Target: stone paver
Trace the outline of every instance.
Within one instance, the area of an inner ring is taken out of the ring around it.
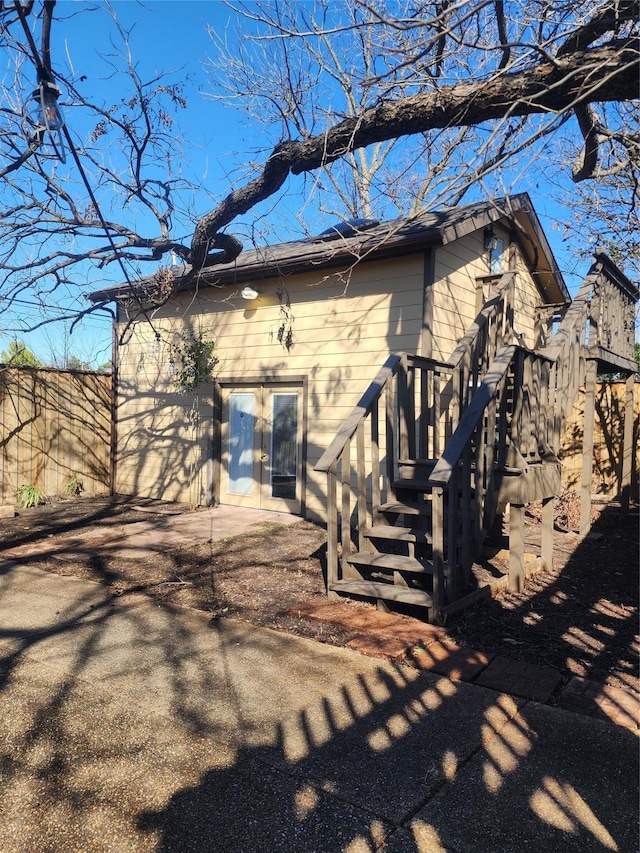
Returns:
[[[401,638],[369,635],[358,635],[347,643],[347,647],[362,654],[383,658],[389,660],[404,660],[407,656],[411,649],[411,645]]]
[[[564,688],[559,700],[562,707],[575,712],[608,720],[618,725],[637,730],[640,724],[640,700],[636,695],[624,690],[595,682],[581,677],[573,677]]]
[[[442,639],[435,639],[428,644],[426,648],[407,641],[403,636],[411,636],[411,631],[404,628],[399,632],[400,636],[380,634],[373,625],[370,633],[358,635],[347,643],[347,647],[366,655],[404,662],[421,671],[442,675],[456,681],[473,681],[490,663],[492,655],[457,645],[446,636]]]
[[[358,635],[348,642],[347,647],[364,655],[405,663],[421,671],[445,676],[454,681],[466,681],[507,694],[546,703],[553,695],[562,680],[561,673],[552,667],[535,665],[503,656],[496,656],[456,644],[443,627],[425,624],[409,618],[337,601],[318,598],[298,605],[289,611],[295,616],[329,623],[358,631]],[[566,687],[561,700],[562,707],[634,729],[638,727],[640,716],[640,703],[634,694],[577,678]]]
[[[450,643],[436,642],[425,649],[419,648],[414,648],[409,657],[409,663],[422,671],[428,671],[442,675],[457,681],[473,681],[490,663],[492,656],[480,651]]]
[[[497,656],[490,662],[488,666],[476,679],[476,684],[499,691],[505,691],[511,694],[540,702],[547,702],[561,681],[561,675],[556,669],[546,666],[540,666],[504,657]]]

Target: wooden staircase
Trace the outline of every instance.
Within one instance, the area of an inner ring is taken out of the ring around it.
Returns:
[[[601,299],[607,300],[607,317],[632,317],[636,293],[623,286],[601,265],[595,264],[546,349],[533,352],[514,342],[512,309],[516,273],[503,274],[494,297],[485,305],[447,363],[404,353],[391,355],[314,469],[327,473],[328,593],[331,598],[344,595],[376,600],[381,607],[421,607],[430,621],[441,621],[446,608],[469,593],[472,566],[500,507],[511,505],[510,584],[515,590],[523,584],[524,506],[533,499],[543,501],[543,561],[552,562],[553,498],[560,493],[561,466],[558,457],[561,437],[575,398],[587,375],[587,358],[599,359],[598,336],[604,331],[611,354],[612,330],[594,322],[594,310]],[[633,372],[633,331],[625,318],[615,355],[615,363]]]
[[[428,476],[436,462],[416,461],[415,468],[420,469],[422,477],[413,479],[405,475],[398,476],[394,484],[395,499],[372,506],[372,524],[362,529],[363,550],[345,555],[345,561],[354,577],[345,577],[331,585],[331,592],[365,596],[431,609],[434,605],[434,564],[432,558],[432,517]]]

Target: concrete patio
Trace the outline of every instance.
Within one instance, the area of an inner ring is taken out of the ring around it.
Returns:
[[[3,853],[37,851],[285,851],[420,853],[424,851],[635,851],[638,837],[638,747],[636,735],[629,729],[414,668],[225,619],[213,621],[204,613],[168,607],[141,595],[114,597],[98,584],[23,567],[16,560],[0,563],[1,820]]]

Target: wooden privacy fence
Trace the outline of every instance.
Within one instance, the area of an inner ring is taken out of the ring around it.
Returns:
[[[607,381],[596,385],[592,493],[614,497],[620,492],[622,472],[622,443],[626,390],[626,383],[622,381]],[[580,389],[578,399],[567,422],[561,448],[563,488],[567,490],[579,490],[581,481],[582,459],[582,443],[584,431],[584,389]],[[634,415],[633,422],[631,488],[633,495],[638,499],[640,464],[640,381],[634,384]]]
[[[48,496],[64,494],[66,486],[75,475],[87,494],[109,493],[111,486],[112,378],[108,375],[79,371],[0,366],[0,480],[3,502],[13,502],[16,489],[23,485],[35,485]]]

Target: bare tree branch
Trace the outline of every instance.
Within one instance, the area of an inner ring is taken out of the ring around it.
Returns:
[[[558,49],[556,55],[559,58],[585,49],[595,41],[608,33],[617,31],[624,22],[637,22],[640,15],[640,2],[636,0],[615,0],[606,3],[599,13],[582,26],[577,28]]]
[[[142,278],[142,263],[156,264],[170,251],[192,266],[194,280],[207,265],[233,263],[243,245],[225,229],[237,218],[281,191],[290,176],[313,174],[307,184],[320,211],[335,210],[337,216],[379,216],[393,206],[399,211],[416,213],[424,205],[458,203],[483,180],[499,183],[502,169],[523,169],[546,146],[555,145],[562,132],[573,133],[564,163],[578,162],[573,180],[602,180],[615,206],[618,192],[633,206],[637,200],[640,143],[621,108],[638,95],[638,0],[583,0],[555,5],[497,0],[400,0],[392,6],[382,0],[348,0],[340,4],[286,0],[227,4],[244,31],[226,52],[221,39],[216,97],[239,102],[254,127],[267,128],[274,146],[256,168],[244,161],[243,179],[204,216],[196,216],[193,202],[202,189],[181,178],[184,156],[172,116],[187,105],[179,83],[141,77],[129,44],[129,33],[119,24],[108,0],[97,11],[113,13],[116,37],[103,61],[118,93],[113,103],[97,103],[70,69],[65,70],[50,41],[55,0],[26,4],[15,3],[10,17],[3,6],[2,46],[16,57],[14,87],[5,75],[0,127],[0,298],[5,304],[27,290],[43,303],[77,287],[79,275],[95,286],[94,276],[115,262],[131,264],[132,278]],[[33,91],[34,66],[39,79],[49,78],[66,91],[65,114],[76,110],[95,122],[82,139],[69,121],[69,143],[74,155],[66,166],[46,160],[41,138],[25,139],[21,96]],[[156,293],[132,291],[131,322],[147,300],[159,305],[170,296],[176,279],[170,267],[161,268],[151,283]],[[96,193],[87,191],[76,177],[84,170]],[[19,30],[28,14],[33,33]],[[246,225],[256,233],[258,218]],[[583,153],[576,160],[576,139]]]
[[[241,189],[229,194],[215,209],[199,221],[192,243],[192,263],[196,275],[210,247],[215,244],[216,234],[234,219],[280,189],[289,174],[297,175],[326,165],[357,149],[398,137],[446,127],[475,125],[492,120],[546,113],[561,113],[582,108],[593,101],[621,101],[634,99],[638,89],[639,46],[637,38],[610,41],[602,46],[566,54],[552,63],[542,62],[527,71],[498,74],[491,80],[459,84],[381,104],[336,125],[325,132],[309,139],[281,143],[273,150],[260,176]]]

